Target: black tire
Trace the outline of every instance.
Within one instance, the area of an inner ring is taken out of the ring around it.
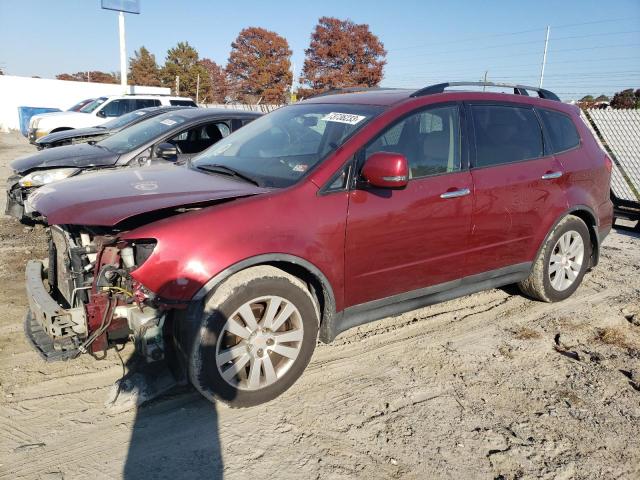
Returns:
[[[316,302],[306,286],[301,280],[275,267],[264,265],[246,269],[232,276],[217,288],[205,301],[200,329],[195,335],[189,361],[189,376],[192,383],[201,394],[211,401],[221,401],[234,408],[244,408],[264,403],[274,399],[283,393],[300,377],[310,360],[315,347],[319,324],[319,310]],[[303,336],[297,357],[285,373],[273,383],[256,390],[245,390],[232,386],[222,376],[216,364],[216,351],[219,337],[224,334],[224,327],[229,317],[247,302],[268,295],[278,296],[286,300],[298,309],[303,329]]]
[[[545,302],[556,302],[561,301],[571,296],[580,285],[585,274],[590,265],[592,252],[592,244],[588,228],[580,218],[572,215],[568,215],[560,221],[549,236],[535,261],[530,274],[528,278],[518,284],[521,291],[526,295]],[[581,267],[573,283],[567,288],[563,290],[558,290],[552,285],[549,273],[550,258],[560,238],[569,231],[577,232],[580,236],[584,246],[583,259]]]

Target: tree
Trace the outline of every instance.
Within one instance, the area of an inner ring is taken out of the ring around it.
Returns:
[[[212,103],[224,103],[229,92],[227,79],[225,70],[215,62],[207,58],[198,61],[206,70],[208,74],[211,87],[211,98],[207,98],[206,101],[210,101]]]
[[[274,32],[259,27],[249,27],[241,31],[236,39],[231,45],[232,49],[228,61],[226,70],[229,78],[231,92],[235,99],[256,102],[260,100],[267,103],[284,103],[293,80],[290,58],[292,53],[286,39]]]
[[[83,71],[72,74],[65,73],[56,75],[56,79],[61,80],[78,81],[87,82],[115,84],[119,82],[119,75],[112,73],[108,73],[100,71]]]
[[[598,95],[600,96],[596,97],[594,101],[597,102],[609,102],[610,100],[608,96],[604,95]]]
[[[160,71],[160,75],[163,86],[170,87],[174,93],[190,97],[198,101],[207,101],[206,99],[211,97],[211,85],[208,72],[199,62],[198,52],[187,42],[179,42],[175,47],[168,50],[164,65]],[[176,77],[179,77],[179,92],[176,90]],[[198,76],[200,77],[198,89]]]
[[[640,89],[634,90],[630,88],[614,94],[611,104],[612,108],[625,109],[636,109],[640,108]]]
[[[160,76],[160,72],[154,55],[149,52],[143,45],[140,49],[134,52],[134,56],[130,58],[129,77],[129,82],[131,85],[152,86],[161,86]]]
[[[373,87],[378,85],[383,77],[383,69],[386,62],[386,53],[383,43],[369,30],[369,26],[365,24],[356,24],[349,20],[342,20],[331,17],[321,17],[311,37],[310,47],[304,51],[306,56],[300,81],[302,85],[308,87],[307,93],[318,93],[327,90],[350,87]]]

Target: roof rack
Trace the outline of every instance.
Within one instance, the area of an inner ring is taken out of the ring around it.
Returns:
[[[513,93],[517,95],[523,95],[528,96],[527,90],[537,92],[539,97],[545,99],[560,101],[559,97],[551,91],[541,88],[516,84],[485,82],[447,82],[445,83],[435,84],[418,90],[414,92],[409,96],[416,97],[440,93],[443,93],[445,89],[449,87],[464,86],[500,87],[513,88]]]

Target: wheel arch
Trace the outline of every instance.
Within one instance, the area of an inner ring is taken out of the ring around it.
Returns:
[[[317,301],[320,313],[320,339],[325,342],[330,340],[330,336],[327,335],[336,315],[336,306],[334,293],[330,282],[321,270],[310,262],[302,258],[288,254],[272,253],[274,254],[264,254],[242,260],[228,267],[209,280],[192,298],[192,303],[200,303],[219,285],[233,275],[248,268],[263,265],[269,265],[280,269],[287,273],[300,279],[308,286],[311,293]]]
[[[593,209],[586,205],[575,205],[561,214],[553,224],[545,236],[543,241],[539,246],[534,258],[538,258],[539,254],[557,226],[563,219],[570,215],[580,218],[586,225],[589,232],[592,248],[592,253],[590,261],[590,268],[595,267],[599,261],[600,249],[600,244],[598,234],[598,218]]]

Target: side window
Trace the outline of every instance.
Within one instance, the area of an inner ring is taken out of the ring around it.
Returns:
[[[476,167],[497,165],[524,160],[538,158],[543,156],[543,141],[541,128],[533,109],[507,106],[485,105],[473,105],[471,108],[475,131],[476,143]]]
[[[107,104],[102,110],[106,117],[118,117],[128,112],[127,105],[128,100],[121,99],[119,100],[114,100]]]
[[[174,136],[168,141],[178,147],[180,153],[185,154],[193,154],[198,153],[204,150],[220,140],[229,132],[228,126],[224,123],[219,122],[217,123],[211,123],[204,125],[193,127]]]
[[[160,101],[156,99],[137,99],[133,101],[135,102],[135,103],[131,110],[136,110],[144,108],[148,108],[158,106],[160,106]]]
[[[553,153],[559,153],[569,150],[578,146],[580,142],[580,138],[576,128],[570,117],[562,113],[541,109],[539,111],[552,144]]]
[[[458,106],[443,106],[428,109],[413,114],[385,130],[365,148],[364,159],[376,152],[390,152],[401,153],[406,157],[409,164],[411,178],[416,178],[458,171],[461,169],[461,151],[460,118]]]

